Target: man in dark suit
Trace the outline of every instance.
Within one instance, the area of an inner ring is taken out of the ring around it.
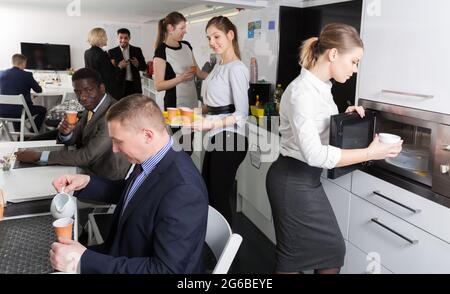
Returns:
[[[117,203],[113,217],[113,224],[104,244],[86,248],[75,241],[59,238],[57,243],[52,244],[50,252],[50,263],[56,270],[73,271],[78,267],[81,273],[170,273],[183,274],[200,273],[202,269],[202,251],[205,239],[208,210],[208,197],[206,188],[202,178],[192,161],[182,150],[176,152],[172,147],[173,141],[167,131],[163,116],[157,104],[151,98],[136,94],[124,98],[110,108],[107,115],[109,133],[113,141],[113,150],[124,154],[135,167],[128,180],[110,181],[85,175],[64,175],[54,180],[53,184],[58,192],[65,186],[65,191],[82,190],[76,193],[76,197],[105,202]]]
[[[33,163],[37,162],[70,166],[77,166],[83,169],[86,173],[103,177],[112,180],[124,179],[130,166],[127,160],[119,154],[114,154],[112,148],[112,141],[108,134],[106,118],[106,114],[108,110],[116,101],[109,94],[105,93],[105,86],[102,81],[100,76],[96,71],[86,68],[82,68],[75,72],[72,77],[73,87],[79,101],[85,108],[78,122],[70,123],[67,117],[59,124],[57,136],[58,140],[68,146],[76,145],[77,149],[73,150],[46,151],[40,152],[29,150],[21,151],[16,153],[17,159],[22,162]]]
[[[32,116],[35,116],[34,121],[39,130],[45,118],[46,108],[42,106],[34,105],[31,99],[30,90],[32,89],[37,93],[41,93],[42,89],[34,78],[31,72],[24,71],[27,63],[27,58],[21,54],[14,54],[12,57],[12,63],[13,67],[9,69],[0,72],[0,95],[17,95],[22,94],[26,101],[28,107]],[[22,106],[0,104],[0,117],[16,118],[20,118],[22,113]],[[20,131],[20,123],[15,122],[13,123],[15,131]]]
[[[117,31],[119,43],[119,46],[113,48],[108,51],[112,62],[120,71],[119,77],[119,81],[122,91],[122,96],[117,98],[119,99],[126,96],[137,93],[142,93],[141,79],[139,71],[146,71],[146,63],[144,57],[140,48],[129,44],[131,36],[129,29],[123,28]]]

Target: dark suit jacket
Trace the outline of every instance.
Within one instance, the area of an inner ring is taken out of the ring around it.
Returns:
[[[32,73],[20,69],[16,67],[11,68],[0,72],[0,95],[16,95],[23,94],[24,97],[28,106],[30,107],[34,104],[31,99],[30,90],[32,89],[38,93],[42,92],[42,89],[37,82],[33,77]],[[21,113],[23,107],[12,105],[0,105],[0,113]]]
[[[104,244],[90,248],[84,252],[81,258],[81,273],[129,273],[133,274],[156,273],[170,273],[181,274],[200,273],[203,267],[202,262],[202,251],[204,244],[206,231],[208,210],[208,197],[206,187],[202,178],[192,161],[184,151],[178,152],[170,149],[148,177],[144,181],[126,207],[122,216],[120,216],[124,199],[124,194],[127,189],[128,181],[109,181],[92,177],[87,187],[75,195],[81,198],[118,204],[114,212],[112,228]]]
[[[119,72],[117,68],[113,64],[112,66],[111,60],[107,52],[96,46],[92,46],[91,48],[85,51],[84,57],[85,63],[85,67],[90,68],[97,71],[100,75],[106,87],[106,92],[113,96],[114,98],[119,99],[121,92],[119,80]]]
[[[84,110],[79,120],[70,140],[64,143],[67,145],[77,145],[77,150],[63,150],[50,152],[48,160],[48,164],[52,164],[69,165],[81,167],[89,174],[96,175],[113,180],[124,179],[130,166],[129,162],[120,154],[113,153],[112,148],[112,141],[109,136],[106,119],[106,111],[117,101],[108,95],[107,96],[92,117],[89,123],[87,123],[88,110]]]
[[[130,59],[134,57],[138,59],[139,65],[137,68],[131,64],[131,71],[133,79],[134,89],[135,93],[142,93],[141,80],[139,71],[146,71],[146,64],[145,59],[140,48],[129,45],[129,55]],[[119,79],[122,89],[122,93],[123,95],[125,92],[126,68],[122,69],[119,68],[118,65],[124,58],[120,46],[116,46],[118,47],[113,48],[108,51],[110,58],[115,60],[115,63],[118,70],[120,70]]]

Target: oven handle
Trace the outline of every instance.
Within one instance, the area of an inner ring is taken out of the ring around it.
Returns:
[[[373,191],[373,195],[374,194],[382,198],[400,206],[416,214],[421,212],[421,209],[415,209],[408,206],[397,201],[382,194],[378,191]]]
[[[379,221],[378,218],[371,218],[371,221],[376,224],[395,234],[396,235],[410,243],[412,245],[418,244],[420,242],[417,240],[413,240],[405,236],[391,228]]]
[[[414,96],[416,97],[430,99],[434,97],[434,95],[421,94],[413,93],[404,92],[400,91],[396,91],[383,89],[381,91],[382,94],[394,94],[406,96]]]

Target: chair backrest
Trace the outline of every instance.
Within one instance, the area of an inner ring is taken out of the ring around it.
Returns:
[[[238,234],[233,233],[227,221],[217,210],[210,206],[209,205],[207,228],[205,241],[212,251],[217,261],[216,265],[212,273],[215,274],[226,274],[230,267],[239,248],[243,238]]]
[[[61,103],[65,102],[65,101],[73,99],[76,100],[78,99],[75,93],[73,92],[65,92],[62,98]]]
[[[0,95],[0,104],[17,105],[21,105],[26,104],[26,103],[22,94],[18,95]]]
[[[23,106],[23,108],[22,115],[20,119],[2,118],[1,117],[2,120],[11,121],[20,121],[21,123],[20,141],[23,141],[24,137],[24,128],[25,118],[28,118],[32,128],[35,134],[37,134],[38,130],[24,97],[21,93],[20,95],[0,95],[0,104],[17,105]]]

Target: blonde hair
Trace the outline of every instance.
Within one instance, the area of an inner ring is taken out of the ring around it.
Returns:
[[[164,117],[158,105],[152,98],[139,94],[133,94],[121,99],[109,109],[106,115],[106,119],[108,122],[113,121],[117,121],[122,125],[133,128],[137,130],[141,128],[151,128],[160,132],[166,131],[166,125]]]
[[[88,43],[92,46],[102,47],[102,46],[106,45],[107,41],[107,35],[104,29],[98,27],[91,30],[88,35]]]
[[[344,53],[356,48],[364,48],[363,43],[357,31],[354,27],[340,23],[330,23],[323,28],[319,36],[320,37],[312,37],[304,41],[302,44],[300,52],[300,65],[307,69],[311,69],[316,63],[319,57],[327,51],[327,50],[335,48],[340,52]]]

